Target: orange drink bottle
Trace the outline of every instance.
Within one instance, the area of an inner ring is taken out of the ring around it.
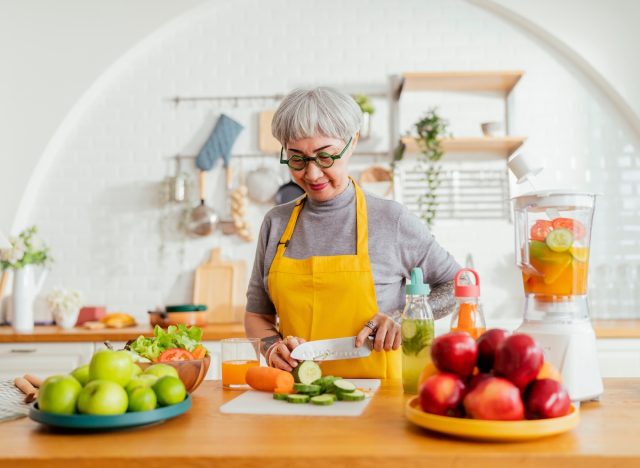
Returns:
[[[474,270],[469,268],[465,268],[458,271],[454,279],[456,303],[457,301],[456,309],[452,317],[450,330],[453,332],[466,332],[475,339],[484,333],[486,327],[481,305],[479,302],[480,290],[480,281],[478,273]],[[462,282],[463,274],[467,277],[471,274],[475,279],[475,285],[469,280]]]

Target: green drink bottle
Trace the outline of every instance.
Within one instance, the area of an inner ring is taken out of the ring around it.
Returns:
[[[411,273],[411,284],[406,286],[406,304],[401,317],[402,351],[402,380],[405,393],[415,394],[418,390],[417,385],[420,374],[424,368],[431,359],[430,354],[431,346],[434,336],[434,320],[432,310],[428,302],[428,297],[430,290],[429,286],[423,283],[423,276],[421,268],[414,268]]]

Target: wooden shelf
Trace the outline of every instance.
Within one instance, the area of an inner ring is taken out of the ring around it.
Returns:
[[[442,146],[445,153],[471,153],[475,152],[482,153],[495,153],[507,157],[514,153],[525,141],[526,137],[516,137],[510,136],[508,137],[469,137],[447,138],[441,140]],[[403,137],[402,142],[406,144],[406,153],[419,153],[420,149],[414,138],[410,137]]]
[[[512,71],[489,71],[467,72],[407,72],[400,75],[394,93],[397,100],[403,91],[419,91],[432,90],[455,91],[487,91],[508,94],[523,76],[524,72],[519,70]]]

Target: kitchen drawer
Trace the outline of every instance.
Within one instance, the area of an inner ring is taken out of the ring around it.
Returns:
[[[78,366],[88,363],[93,353],[93,343],[1,343],[0,348],[0,378],[11,378],[28,373],[44,378],[51,375],[68,373]]]
[[[613,378],[618,377],[635,378],[640,377],[640,339],[597,339],[599,367],[603,378]]]

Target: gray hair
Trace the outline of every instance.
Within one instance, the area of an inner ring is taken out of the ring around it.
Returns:
[[[272,135],[284,146],[291,141],[320,135],[341,139],[346,142],[360,130],[362,119],[362,112],[353,98],[349,95],[328,87],[318,87],[307,89],[295,89],[284,98],[274,115],[272,122]]]

